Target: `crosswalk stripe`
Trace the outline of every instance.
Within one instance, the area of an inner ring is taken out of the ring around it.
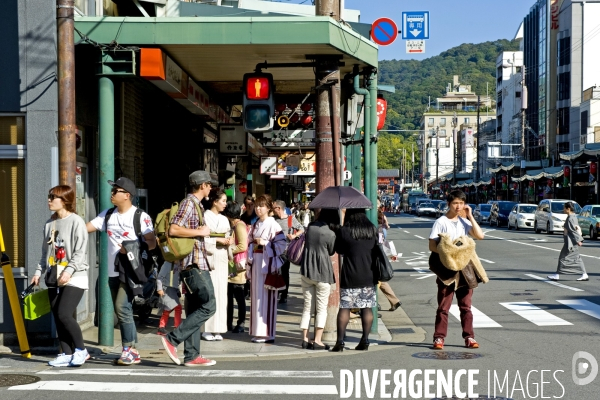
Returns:
[[[554,315],[528,302],[509,302],[507,303],[500,303],[501,305],[538,326],[554,326],[573,325],[573,324]]]
[[[585,291],[582,289],[576,288],[559,283],[533,274],[525,274],[525,275],[552,285],[563,288],[575,291]]]
[[[600,305],[597,304],[584,299],[579,299],[575,300],[557,300],[557,302],[572,308],[585,314],[597,319],[600,319]]]
[[[417,235],[413,235],[416,237],[420,239],[426,239],[424,237]]]
[[[63,375],[67,374],[76,375],[100,375],[123,376],[153,376],[176,377],[194,377],[215,378],[230,377],[251,378],[255,377],[266,378],[334,378],[332,371],[294,371],[232,370],[208,370],[170,369],[101,369],[87,368],[85,369],[53,369],[36,372],[37,374],[44,375]]]
[[[173,393],[179,394],[183,393],[192,394],[240,394],[244,395],[255,394],[279,394],[300,395],[304,394],[329,395],[337,395],[338,393],[336,385],[275,385],[253,384],[189,384],[126,382],[120,383],[111,381],[109,385],[105,382],[65,381],[41,381],[31,384],[8,387],[8,390],[30,391],[41,390],[53,391],[123,393]]]
[[[471,306],[471,311],[473,315],[473,328],[491,328],[502,327],[502,326],[482,312],[475,307]],[[457,304],[452,304],[450,309],[450,313],[457,319],[460,321],[460,310]]]

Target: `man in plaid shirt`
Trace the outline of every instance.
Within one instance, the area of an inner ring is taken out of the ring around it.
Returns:
[[[171,237],[195,238],[193,250],[187,257],[174,263],[180,270],[180,277],[184,284],[186,319],[172,332],[161,338],[168,355],[179,366],[180,361],[177,355],[177,346],[184,341],[184,365],[189,367],[208,366],[216,364],[216,362],[203,357],[200,353],[201,326],[216,312],[216,302],[205,251],[204,237],[209,236],[211,230],[204,224],[202,214],[204,210],[200,200],[208,196],[212,186],[212,181],[210,173],[200,170],[192,173],[189,177],[191,192],[181,203],[177,213],[172,219],[169,231]]]

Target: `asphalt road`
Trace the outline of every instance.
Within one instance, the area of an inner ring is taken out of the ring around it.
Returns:
[[[93,399],[142,399],[149,396],[158,397],[225,399],[298,398],[308,399],[347,398],[446,398],[447,379],[456,398],[486,398],[530,399],[535,398],[598,399],[600,391],[600,376],[587,385],[578,385],[573,382],[597,372],[600,355],[600,295],[598,264],[600,259],[600,242],[586,241],[581,251],[590,277],[589,282],[575,282],[576,276],[561,276],[560,286],[546,282],[545,276],[555,271],[557,259],[562,243],[562,235],[535,234],[531,231],[511,231],[484,226],[485,240],[477,242],[477,251],[491,281],[476,289],[473,299],[476,337],[481,349],[464,349],[459,319],[451,315],[445,351],[433,351],[431,345],[436,303],[435,277],[427,272],[427,238],[434,219],[403,215],[389,218],[392,228],[387,235],[403,255],[395,265],[396,275],[390,284],[403,303],[402,310],[380,312],[385,323],[394,333],[394,327],[406,326],[406,315],[414,324],[413,335],[394,334],[391,343],[372,347],[368,352],[347,350],[342,353],[322,353],[300,358],[276,358],[228,359],[206,369],[188,369],[170,364],[144,364],[133,367],[116,367],[100,361],[89,362],[79,369],[64,368],[52,369],[26,360],[7,357],[0,358],[0,374],[23,372],[42,380],[31,385],[0,388],[0,399],[79,399],[83,395]],[[471,384],[473,397],[466,390]]]

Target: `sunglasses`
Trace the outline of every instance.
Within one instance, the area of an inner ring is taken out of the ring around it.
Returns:
[[[116,195],[118,193],[130,193],[124,190],[121,190],[114,188],[111,190],[111,194],[113,195]]]
[[[64,200],[63,198],[57,195],[53,194],[48,194],[48,199],[49,201],[53,201],[54,199],[58,198],[62,200]]]

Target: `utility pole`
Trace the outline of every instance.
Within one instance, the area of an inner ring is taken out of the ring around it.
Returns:
[[[340,20],[341,13],[340,6],[340,0],[316,0],[315,3],[316,16],[329,16],[337,20]]]
[[[458,121],[457,114],[455,111],[452,119],[453,133],[453,185],[456,185],[456,176],[457,170],[456,172],[457,156],[457,127]]]
[[[415,143],[411,144],[412,155],[411,166],[411,189],[414,185],[414,144]]]
[[[476,144],[476,160],[477,164],[476,175],[476,181],[478,181],[480,176],[479,163],[479,150],[480,128],[480,97],[478,94],[478,98],[477,119],[477,123]]]
[[[527,144],[525,138],[526,136],[525,131],[526,133],[525,123],[527,104],[527,89],[525,85],[525,65],[522,66],[522,71],[521,75],[522,75],[521,83],[522,87],[521,98],[521,131],[522,135],[521,140],[521,160],[528,161],[528,155]]]
[[[438,185],[439,173],[439,127],[437,127],[436,130],[436,186]]]
[[[58,63],[57,67],[58,95],[58,133],[59,155],[59,181],[61,185],[68,185],[75,190],[76,186],[76,135],[77,129],[75,111],[75,67],[74,44],[74,0],[57,0],[57,54]]]

